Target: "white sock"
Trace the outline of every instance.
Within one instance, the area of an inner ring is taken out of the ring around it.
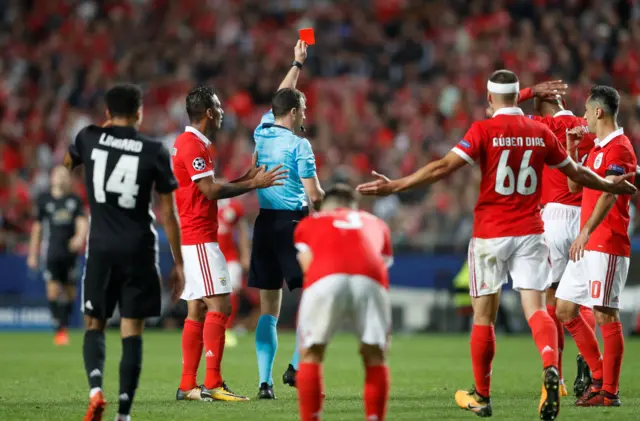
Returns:
[[[96,394],[99,392],[102,392],[102,389],[99,387],[95,387],[97,388],[92,388],[90,391],[90,398],[91,398]]]
[[[127,415],[117,414],[115,420],[116,421],[131,421],[131,419],[130,415]]]

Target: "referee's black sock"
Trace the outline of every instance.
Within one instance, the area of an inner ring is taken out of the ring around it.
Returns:
[[[94,390],[98,388],[102,388],[104,370],[105,354],[105,336],[104,332],[96,330],[87,330],[84,336],[83,353],[85,368],[90,388]]]
[[[61,308],[57,300],[58,299],[54,300],[49,300],[48,303],[51,314],[52,319],[54,326],[54,328],[57,332],[61,327]]]
[[[120,381],[119,404],[118,415],[129,415],[141,372],[142,358],[142,336],[131,336],[126,338],[122,339],[122,357],[120,363]]]

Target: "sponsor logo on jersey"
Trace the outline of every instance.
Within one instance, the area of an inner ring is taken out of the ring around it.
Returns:
[[[194,159],[192,163],[193,168],[197,171],[201,171],[205,169],[206,165],[204,158],[198,157]]]

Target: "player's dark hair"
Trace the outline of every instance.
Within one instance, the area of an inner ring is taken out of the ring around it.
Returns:
[[[519,82],[517,75],[514,72],[504,69],[493,72],[488,81],[499,84],[509,84]],[[517,94],[500,94],[506,102],[511,102],[516,100]],[[492,95],[497,95],[496,93]]]
[[[189,92],[186,98],[186,109],[190,122],[196,122],[205,117],[207,109],[213,109],[215,106],[213,98],[215,94],[213,88],[201,86],[196,88]]]
[[[109,112],[112,117],[131,118],[135,116],[142,104],[142,91],[137,85],[129,84],[121,84],[113,87],[106,92],[105,97],[106,106]]]
[[[301,91],[291,88],[283,88],[276,92],[272,100],[272,110],[275,118],[280,117],[289,113],[291,109],[295,108],[298,109],[302,106],[302,102],[305,97]]]
[[[359,194],[352,187],[345,183],[339,183],[332,186],[325,191],[324,203],[333,202],[341,206],[348,207],[352,207],[353,204],[357,203],[359,198]]]
[[[604,110],[605,114],[615,117],[618,113],[620,102],[620,96],[616,89],[608,86],[600,85],[595,85],[590,89],[589,96],[589,101],[598,103],[600,107]]]

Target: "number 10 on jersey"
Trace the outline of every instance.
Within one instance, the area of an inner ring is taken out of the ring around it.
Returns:
[[[137,182],[137,175],[139,163],[139,156],[123,154],[119,159],[107,180],[105,190],[105,181],[109,152],[101,149],[92,149],[91,159],[94,161],[93,178],[94,197],[97,203],[106,203],[106,192],[120,194],[118,201],[118,205],[123,208],[132,209],[136,207],[136,199],[139,189]]]
[[[508,165],[508,161],[510,150],[505,150],[501,153],[496,175],[495,190],[498,194],[506,196],[512,195],[515,192],[522,195],[531,195],[535,193],[537,188],[537,175],[534,169],[529,164],[533,150],[526,150],[523,155],[517,177],[517,184],[515,174],[513,169]]]

